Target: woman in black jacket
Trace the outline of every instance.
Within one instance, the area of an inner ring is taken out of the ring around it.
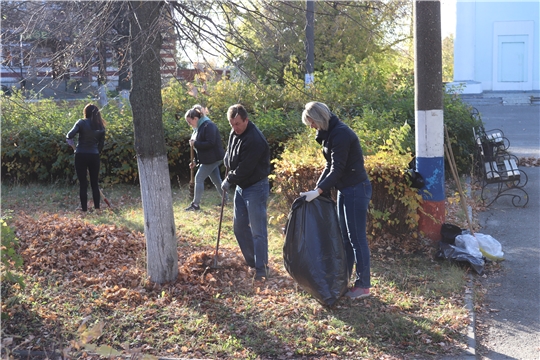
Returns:
[[[323,146],[323,153],[326,160],[326,166],[318,181],[315,189],[307,192],[300,193],[300,196],[305,196],[307,201],[311,201],[324,192],[328,192],[334,186],[338,192],[337,207],[339,220],[347,256],[349,274],[351,273],[354,263],[356,263],[356,271],[355,284],[345,295],[351,298],[363,298],[370,295],[370,253],[367,241],[366,231],[367,213],[372,193],[372,187],[365,169],[363,154],[357,134],[331,112],[325,104],[318,102],[311,102],[306,104],[302,116],[303,123],[317,130],[316,140]]]
[[[206,110],[199,105],[196,105],[185,113],[185,121],[193,128],[193,132],[189,142],[195,151],[199,167],[195,176],[194,198],[189,207],[184,210],[189,211],[196,211],[200,210],[200,203],[204,189],[204,180],[209,177],[216,188],[221,197],[223,193],[221,186],[220,166],[223,160],[224,155],[224,151],[221,138],[217,127],[206,115]],[[190,169],[197,165],[190,163]]]
[[[100,209],[100,193],[98,183],[98,179],[100,167],[100,154],[104,146],[105,132],[105,123],[101,116],[98,107],[92,104],[87,104],[83,111],[84,118],[78,120],[66,136],[66,142],[75,149],[75,167],[80,186],[79,197],[80,195],[81,209],[83,212],[87,212],[87,191],[88,185],[87,176],[87,172],[89,173],[93,199],[95,209]],[[78,145],[75,147],[73,139],[78,133]]]

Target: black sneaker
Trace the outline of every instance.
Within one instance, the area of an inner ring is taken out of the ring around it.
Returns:
[[[190,206],[185,209],[185,211],[200,211],[200,206],[193,203],[191,203]]]

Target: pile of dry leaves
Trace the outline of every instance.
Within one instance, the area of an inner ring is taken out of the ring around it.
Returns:
[[[220,248],[217,268],[213,268],[215,249],[210,247],[192,246],[193,239],[178,239],[179,273],[175,282],[161,285],[149,281],[146,274],[145,239],[143,234],[110,225],[93,225],[80,218],[70,218],[55,214],[44,214],[37,219],[20,213],[14,225],[20,246],[19,251],[24,260],[24,272],[44,285],[52,281],[68,291],[63,296],[76,296],[84,299],[80,305],[82,314],[90,315],[97,309],[104,311],[113,311],[117,309],[141,308],[148,312],[156,311],[155,307],[164,307],[174,302],[180,306],[194,302],[207,303],[220,294],[235,292],[249,294],[263,302],[269,297],[275,299],[282,298],[294,292],[293,280],[280,268],[272,268],[272,275],[268,280],[258,281],[253,280],[254,274],[245,264],[239,250],[225,247]],[[33,320],[28,305],[20,303],[2,307],[9,316],[9,321],[5,322],[3,330],[6,334],[16,334],[21,324],[31,324]],[[39,334],[54,334],[59,326],[66,323],[65,314],[51,312],[51,306],[46,306],[47,313],[40,313]],[[17,352],[25,342],[33,350],[27,354],[53,349],[61,342],[69,341],[77,349],[83,345],[78,339],[52,338],[37,344],[33,335],[29,335],[26,341],[15,348]],[[81,333],[74,327],[72,333]]]
[[[93,289],[101,294],[101,305],[113,305],[119,301],[127,301],[132,305],[147,301],[151,292],[156,291],[161,292],[164,285],[180,294],[188,292],[191,297],[207,298],[231,288],[241,291],[251,291],[254,282],[250,281],[253,274],[249,271],[237,249],[221,248],[219,253],[217,269],[212,268],[215,249],[191,248],[187,239],[180,239],[179,252],[179,275],[174,284],[158,285],[146,280],[145,257],[145,238],[141,233],[118,228],[113,225],[92,225],[79,218],[70,218],[46,214],[37,219],[24,215],[19,216],[15,225],[21,246],[20,253],[24,260],[25,272],[30,275],[57,275],[75,287],[83,287]],[[276,276],[271,277],[264,285],[272,288],[290,287],[293,280],[280,273],[280,269],[272,269]]]
[[[532,167],[540,166],[540,158],[528,157],[522,157],[520,158],[519,159],[519,166]]]

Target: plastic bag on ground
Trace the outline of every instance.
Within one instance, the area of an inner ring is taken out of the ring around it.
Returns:
[[[478,239],[477,241],[476,237],[470,234],[464,234],[456,236],[455,241],[455,246],[466,250],[470,254],[475,257],[482,258],[483,256],[479,246]]]
[[[325,197],[319,197],[308,203],[301,197],[296,199],[292,205],[285,231],[285,243],[283,248],[284,264],[287,271],[303,290],[307,292],[324,305],[331,306],[347,291],[349,277],[346,254],[338,221],[335,202]]]
[[[450,244],[441,241],[439,244],[439,249],[435,257],[439,259],[445,259],[455,261],[461,263],[467,263],[480,275],[482,275],[484,270],[485,262],[483,258],[476,257],[472,255],[466,250]]]
[[[475,236],[478,242],[480,252],[488,259],[495,261],[499,261],[504,260],[504,253],[502,250],[502,245],[495,239],[490,235],[483,234],[479,233],[475,233]]]

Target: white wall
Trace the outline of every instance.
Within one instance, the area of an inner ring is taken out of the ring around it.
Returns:
[[[472,1],[458,0],[456,6],[456,34],[454,54],[454,82],[467,82],[481,84],[481,91],[500,90],[540,90],[540,62],[539,57],[540,39],[539,35],[540,1],[536,0],[512,1],[488,1],[480,0]],[[501,74],[501,67],[504,63],[509,70],[508,62],[515,58],[516,63],[525,60],[525,68],[523,73],[526,78],[521,81],[507,81]],[[504,56],[505,52],[501,49],[508,49],[506,40],[501,44],[502,39],[511,39],[507,41],[525,41],[524,52],[525,59],[518,60],[516,56]]]

